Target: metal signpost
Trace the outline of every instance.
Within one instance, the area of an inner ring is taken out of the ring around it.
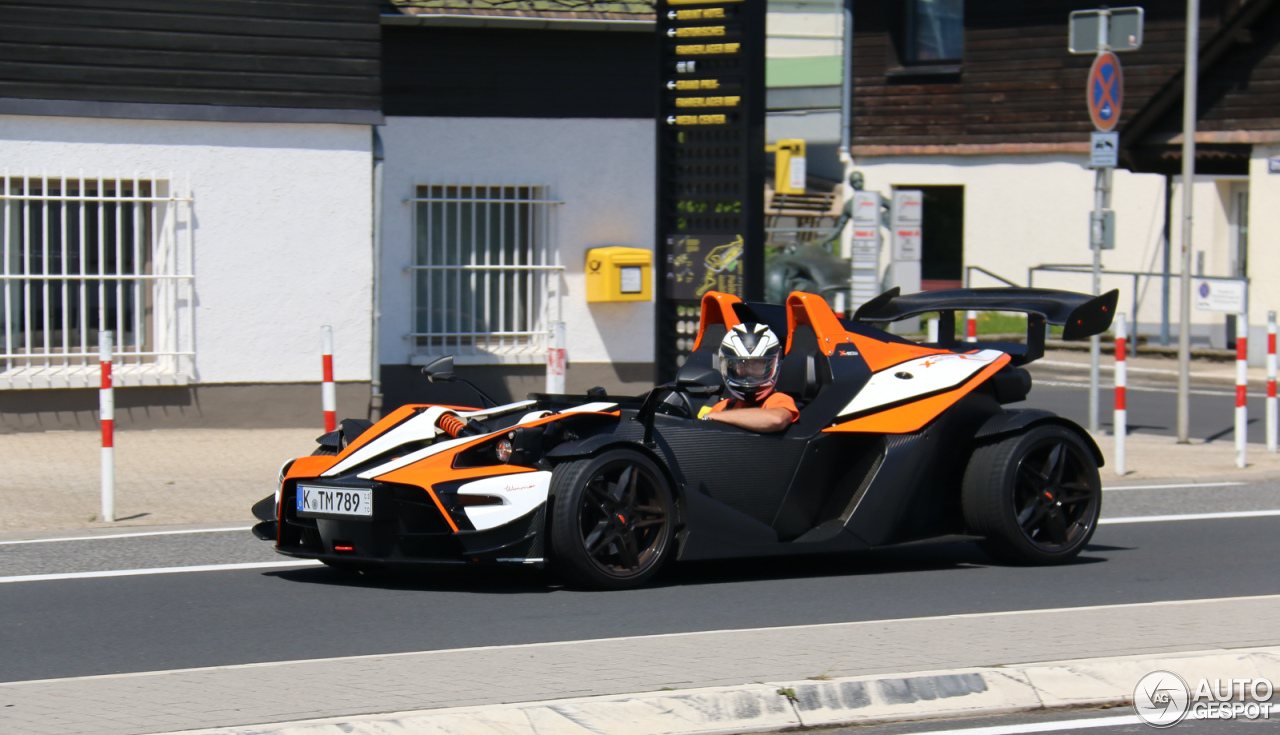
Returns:
[[[1113,132],[1121,116],[1124,92],[1122,67],[1115,52],[1136,50],[1142,43],[1143,8],[1135,7],[1078,11],[1070,14],[1069,52],[1077,54],[1096,53],[1089,75],[1086,92],[1088,112],[1097,131],[1091,138],[1090,166],[1096,170],[1094,205],[1090,218],[1090,245],[1092,252],[1092,295],[1101,294],[1101,251],[1114,248],[1115,215],[1110,209],[1112,173],[1118,161],[1118,134]],[[1088,424],[1089,431],[1095,433],[1099,431],[1099,384],[1100,336],[1091,337],[1091,349]]]
[[[1191,282],[1190,278],[1194,172],[1195,162],[1195,130],[1198,72],[1199,0],[1187,0],[1183,109],[1182,180],[1182,248],[1180,288],[1179,365],[1177,404],[1177,441],[1183,444],[1189,443],[1190,345]]]
[[[765,135],[764,118],[765,2],[758,0],[659,0],[657,7],[660,106],[657,136],[657,240],[655,252],[656,312],[655,367],[659,383],[671,379],[692,349],[697,335],[701,297],[708,289],[735,294],[746,300],[764,299],[764,195]]]

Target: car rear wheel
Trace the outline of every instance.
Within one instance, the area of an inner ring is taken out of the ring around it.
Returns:
[[[971,530],[986,537],[982,548],[1002,561],[1020,564],[1054,564],[1071,560],[1083,550],[1095,531],[1100,514],[1102,495],[1097,463],[1089,447],[1076,433],[1064,427],[1050,424],[1033,427],[1027,431],[975,450],[965,474],[962,491],[963,514]]]
[[[595,589],[626,589],[640,586],[653,577],[670,555],[673,544],[673,505],[672,494],[664,475],[655,463],[643,454],[629,449],[615,449],[594,457],[571,461],[556,467],[551,487],[555,497],[551,523],[551,545],[555,570],[571,582]]]

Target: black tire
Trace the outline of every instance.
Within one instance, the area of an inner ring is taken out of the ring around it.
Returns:
[[[339,453],[337,449],[329,446],[319,445],[311,454],[311,456],[335,456]]]
[[[644,454],[630,449],[614,449],[596,456],[568,462],[556,467],[552,481],[554,500],[550,534],[553,563],[556,571],[568,581],[588,588],[606,590],[628,589],[643,585],[657,573],[669,557],[674,544],[674,504],[671,490],[660,468]]]
[[[981,547],[997,559],[1014,564],[1041,565],[1063,563],[1077,556],[1091,540],[1100,516],[1102,494],[1097,462],[1088,445],[1074,432],[1062,426],[1046,424],[975,450],[965,473],[962,491],[963,514],[971,531],[986,537]]]

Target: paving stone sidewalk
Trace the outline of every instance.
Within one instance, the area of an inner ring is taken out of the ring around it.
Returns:
[[[579,696],[634,693],[752,683],[952,669],[1098,657],[1271,646],[1280,643],[1280,630],[1264,621],[1280,619],[1280,596],[949,616],[735,631],[726,631],[285,662],[0,684],[0,732],[18,735],[33,733],[124,735],[350,715],[547,700]]]
[[[153,525],[196,524],[253,520],[249,509],[254,502],[273,492],[278,469],[284,460],[311,452],[322,429],[180,429],[116,433],[116,524],[100,522],[101,463],[100,436],[95,432],[67,431],[0,434],[0,533]]]

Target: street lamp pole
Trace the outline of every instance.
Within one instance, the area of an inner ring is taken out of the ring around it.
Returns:
[[[1182,168],[1182,210],[1179,344],[1178,353],[1179,364],[1177,394],[1177,442],[1183,444],[1189,443],[1189,427],[1191,276],[1192,210],[1196,147],[1195,142],[1198,70],[1199,0],[1187,0],[1183,119]]]

